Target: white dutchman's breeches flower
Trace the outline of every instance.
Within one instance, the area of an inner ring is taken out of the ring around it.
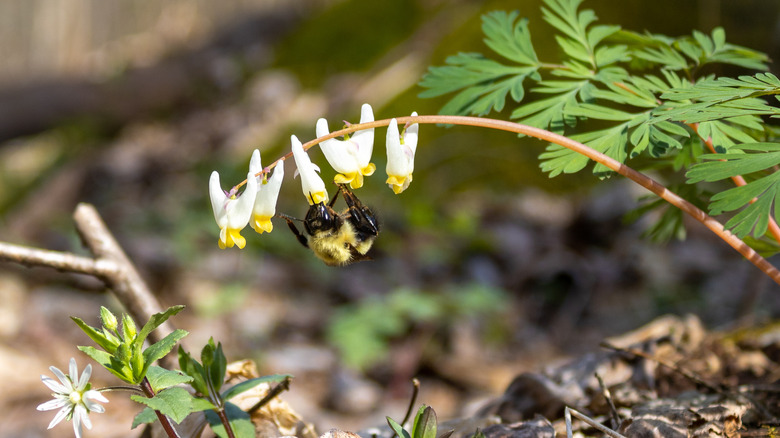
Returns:
[[[412,175],[414,168],[414,158],[416,151],[418,140],[419,125],[416,123],[405,129],[402,137],[399,133],[398,127],[396,119],[392,119],[388,127],[386,140],[387,160],[386,170],[388,177],[386,181],[390,188],[397,194],[401,193],[408,188],[412,180]],[[417,116],[417,112],[413,112],[411,116]]]
[[[327,160],[338,173],[333,181],[339,184],[350,184],[351,188],[356,189],[363,186],[363,177],[372,175],[377,167],[370,161],[373,149],[374,137],[374,128],[356,131],[346,140],[331,139],[321,142],[320,147]],[[360,124],[374,121],[373,111],[369,104],[362,105]],[[321,137],[330,133],[326,119],[320,118],[316,125],[316,136]]]
[[[302,189],[303,193],[310,205],[328,201],[328,195],[323,181],[317,173],[320,169],[312,163],[307,153],[303,149],[302,144],[294,134],[291,138],[293,156],[297,167],[297,172],[301,178]]]
[[[251,227],[258,233],[271,232],[273,228],[271,218],[276,214],[276,206],[284,174],[284,160],[278,162],[274,169],[273,174],[270,179],[263,176],[254,177],[257,183],[257,193],[252,213],[252,217],[249,222]],[[253,153],[250,162],[250,174],[256,175],[263,170],[261,162],[260,152],[256,149]]]
[[[257,193],[257,179],[251,171],[247,175],[246,189],[239,196],[232,192],[227,194],[222,190],[218,171],[213,171],[209,183],[209,193],[216,222],[220,229],[219,247],[223,249],[235,246],[242,248],[246,245],[246,239],[239,233],[248,223],[253,211]]]

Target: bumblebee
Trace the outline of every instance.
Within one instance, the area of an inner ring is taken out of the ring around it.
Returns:
[[[293,220],[301,220],[284,215],[280,215],[287,223],[290,229],[303,246],[311,249],[314,254],[326,264],[330,266],[343,266],[359,261],[371,259],[367,254],[379,233],[379,225],[376,217],[370,208],[366,206],[347,188],[339,183],[339,189],[328,204],[322,202],[311,205],[303,222],[305,235],[298,230]],[[347,205],[346,209],[340,213],[336,212],[333,207],[340,192]]]

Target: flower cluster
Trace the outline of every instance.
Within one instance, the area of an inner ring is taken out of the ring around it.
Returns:
[[[284,158],[278,159],[273,168],[273,175],[268,179],[269,169],[264,169],[261,164],[259,151],[255,150],[251,158],[244,192],[238,193],[239,185],[227,192],[222,189],[218,172],[212,172],[209,184],[209,192],[216,222],[220,228],[219,247],[223,249],[235,246],[242,248],[246,245],[246,239],[239,233],[249,223],[257,233],[270,232],[273,227],[270,219],[276,214],[276,204],[284,173]],[[334,138],[321,141],[319,145],[328,162],[337,173],[333,181],[338,184],[348,184],[353,189],[362,188],[365,176],[370,176],[376,171],[376,165],[370,162],[374,143],[374,127],[357,131],[341,140]],[[388,127],[386,140],[387,160],[387,184],[397,195],[407,189],[411,182],[418,137],[419,126],[416,122],[400,133],[396,119],[392,119]],[[295,174],[300,176],[303,193],[310,206],[329,201],[325,183],[319,175],[320,168],[312,162],[299,139],[291,135],[292,154],[297,168]],[[361,111],[360,124],[374,121],[373,110],[369,104],[363,104]],[[316,124],[316,133],[319,138],[330,134],[327,121],[322,117]]]
[[[87,365],[80,377],[79,376],[75,359],[71,358],[69,365],[69,376],[65,374],[53,365],[50,369],[60,382],[42,374],[41,380],[48,388],[52,390],[54,399],[38,406],[37,410],[44,411],[60,409],[48,426],[49,430],[64,419],[72,420],[75,436],[81,438],[83,433],[82,425],[91,430],[92,425],[87,414],[92,412],[103,413],[105,408],[97,402],[107,403],[108,401],[98,390],[92,390],[88,381],[91,376],[91,365]]]

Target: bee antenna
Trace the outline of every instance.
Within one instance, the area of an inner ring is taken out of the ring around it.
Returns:
[[[289,221],[294,221],[305,222],[301,219],[297,218],[287,215],[283,213],[276,213],[275,216],[286,220]]]

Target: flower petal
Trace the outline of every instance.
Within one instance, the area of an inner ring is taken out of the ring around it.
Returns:
[[[266,231],[271,232],[265,227],[261,227],[258,231],[257,223],[263,223],[275,215],[276,211],[276,206],[280,190],[284,175],[284,160],[278,162],[274,169],[272,177],[268,179],[266,183],[259,186],[258,191],[253,209],[253,219],[249,222],[255,230],[260,233]]]
[[[97,402],[108,403],[109,401],[100,391],[94,390],[90,390],[83,393],[82,399],[84,403],[89,411],[94,412],[100,413],[104,412],[104,407]]]
[[[72,418],[74,433],[77,438],[82,438],[83,434],[82,420],[85,424],[89,424],[91,429],[91,424],[86,414],[85,408],[81,405],[77,405],[74,410]]]
[[[41,381],[50,389],[56,393],[61,394],[69,392],[69,388],[56,381],[49,376],[41,375]]]
[[[69,362],[69,369],[70,381],[73,382],[78,382],[79,380],[77,365],[75,358],[71,358]]]
[[[404,135],[404,143],[411,151],[413,157],[416,152],[418,142],[419,130],[419,123],[414,123],[405,130]],[[413,112],[410,116],[414,117],[418,116],[418,112]]]
[[[217,171],[213,171],[210,177],[209,184],[209,194],[215,219],[219,227],[221,228],[225,226],[227,222],[227,213],[226,208],[227,197],[220,184],[220,178]]]
[[[38,405],[36,409],[39,411],[46,411],[51,410],[58,409],[68,404],[68,399],[59,397],[54,399]]]
[[[407,155],[401,142],[396,118],[392,120],[388,126],[386,140],[387,161],[386,170],[388,176],[395,176],[399,177],[408,174],[408,166],[409,160]]]
[[[357,143],[358,159],[358,163],[361,168],[364,168],[369,165],[373,150],[374,140],[374,128],[357,131],[351,138],[352,141]],[[360,124],[374,121],[374,117],[372,107],[366,103],[361,106],[361,115]]]
[[[71,411],[73,407],[70,403],[68,405],[62,408],[55,416],[49,424],[47,429],[51,429],[67,417],[67,416]]]
[[[291,139],[293,155],[301,178],[302,189],[303,193],[310,205],[322,202],[326,202],[328,198],[324,183],[316,172],[312,163],[308,155],[303,149],[302,144],[295,135],[291,135]]]
[[[358,159],[358,148],[357,143],[352,140],[339,140],[335,139],[329,139],[319,143],[320,148],[330,164],[337,172],[345,174],[353,173],[359,168]],[[317,121],[316,128],[316,135],[319,137],[329,134],[327,119],[321,118]]]
[[[92,369],[91,364],[88,364],[85,368],[81,375],[80,379],[78,380],[78,384],[75,389],[78,391],[82,391],[85,389],[91,375]]]
[[[227,207],[227,228],[232,229],[241,230],[247,225],[251,216],[257,193],[257,179],[250,171],[247,175],[247,182],[244,191],[234,200],[229,200]]]
[[[255,174],[259,173],[263,170],[262,166],[260,153],[258,149],[255,149],[252,154],[250,160],[249,169],[250,173]]]
[[[82,424],[88,429],[92,429],[92,424],[89,418],[89,413],[84,405],[79,404],[75,407],[74,412],[74,419],[79,418]]]

